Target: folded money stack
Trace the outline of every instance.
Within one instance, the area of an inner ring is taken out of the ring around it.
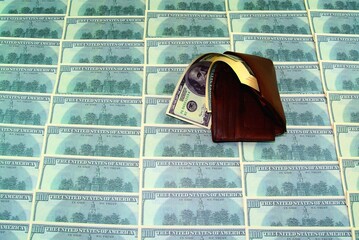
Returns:
[[[267,141],[274,140],[275,136],[286,132],[286,122],[283,108],[281,103],[277,86],[275,72],[273,64],[271,60],[257,56],[232,52],[225,52],[224,54],[214,53],[203,54],[192,62],[186,69],[182,75],[177,85],[167,110],[167,114],[187,122],[212,130],[212,140],[216,142],[233,141]]]

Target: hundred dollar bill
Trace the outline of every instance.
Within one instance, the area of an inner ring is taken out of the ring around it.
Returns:
[[[246,164],[243,166],[244,170],[244,181],[246,184],[245,189],[246,195],[251,197],[262,196],[343,196],[343,189],[341,183],[340,169],[338,163],[322,163],[308,164],[294,163],[292,164]]]
[[[321,69],[323,86],[326,91],[359,91],[359,62],[346,62],[320,61]]]
[[[303,97],[303,95],[286,95],[281,97],[281,99],[285,113],[287,122],[287,125],[302,126],[330,126],[330,120],[327,107],[327,100],[324,95],[310,95]]]
[[[100,95],[133,96],[142,96],[143,66],[126,65],[122,66],[96,65],[61,65],[59,68],[58,84],[56,90],[57,94],[73,94]]]
[[[114,192],[138,192],[139,186],[139,164],[138,160],[124,160],[104,159],[74,158],[60,157],[44,156],[41,176],[39,179],[39,188],[43,190],[79,191],[91,191]]]
[[[27,239],[27,238],[29,231],[29,224],[27,223],[6,222],[2,222],[0,225],[0,239],[12,240]]]
[[[215,52],[222,53],[230,49],[230,40],[216,39],[214,38],[210,40],[186,39],[179,40],[163,39],[159,40],[155,39],[146,39],[146,64],[188,64],[194,59],[198,57],[203,54],[210,52]]]
[[[38,191],[35,199],[36,203],[33,215],[36,222],[56,222],[75,223],[98,224],[127,225],[137,225],[138,219],[138,195],[132,194],[95,194],[83,194],[78,192],[74,193],[46,192]]]
[[[354,124],[346,123],[348,124],[338,123],[334,123],[334,128],[336,144],[338,155],[345,158],[348,157],[359,157],[359,124]]]
[[[263,33],[290,34],[311,34],[307,13],[306,11],[298,11],[280,12],[276,11],[268,12],[247,12],[229,12],[229,18],[230,28],[232,32],[240,32]]]
[[[340,227],[349,227],[349,221],[347,208],[344,197],[310,198],[288,198],[282,197],[274,199],[259,198],[247,199],[248,225],[250,226],[293,227],[304,227],[308,228],[323,227],[327,228]]]
[[[226,191],[170,191],[149,191],[143,191],[143,196],[142,225],[176,225],[209,226],[215,225],[230,226],[237,226],[244,225],[244,219],[242,193],[241,191],[226,190]]]
[[[349,213],[351,222],[351,226],[357,228],[359,227],[359,192],[357,191],[355,192],[349,192],[348,195]]]
[[[343,185],[346,191],[350,192],[351,191],[359,191],[359,158],[340,158],[341,170],[342,175],[343,177],[342,179]]]
[[[227,24],[227,15],[223,13],[179,12],[171,11],[172,12],[164,11],[148,11],[146,15],[146,38],[159,38],[163,37],[170,38],[181,38],[202,37],[206,38],[213,37],[229,37],[229,34]]]
[[[210,228],[178,228],[174,229],[160,228],[142,228],[142,240],[151,239],[161,240],[170,239],[178,240],[183,239],[193,240],[210,239],[220,239],[227,240],[231,239],[246,240],[245,235],[246,236],[244,228],[216,228],[212,227]]]
[[[31,210],[33,198],[32,192],[5,191],[0,191],[0,220],[15,221],[29,221],[30,219]]]
[[[67,0],[58,0],[54,1],[44,0],[4,0],[0,2],[0,13],[3,14],[65,14],[67,7]]]
[[[309,10],[316,9],[326,9],[331,10],[335,9],[340,10],[359,10],[359,3],[355,1],[349,0],[343,0],[339,1],[335,0],[306,0],[307,7],[311,9]]]
[[[311,22],[311,27],[313,32],[318,33],[323,33],[344,34],[358,34],[359,32],[358,26],[355,24],[359,19],[359,13],[351,11],[327,11],[313,10],[309,11]]]
[[[50,125],[47,128],[47,133],[45,151],[46,154],[55,155],[77,155],[86,156],[109,157],[116,157],[137,158],[139,157],[140,135],[140,128],[110,128],[104,127],[100,128],[88,127],[70,127]]]
[[[178,82],[169,104],[166,112],[168,115],[193,124],[199,126],[206,128],[210,128],[211,120],[211,116],[206,105],[206,89],[208,72],[211,64],[211,59],[206,59],[206,55],[203,55],[193,61],[186,69],[180,78]]]
[[[359,123],[359,94],[350,93],[332,92],[328,92],[328,98],[329,102],[328,106],[332,122],[336,122]]]
[[[38,176],[39,168],[39,164],[40,164],[39,160],[32,160],[20,158],[13,159],[7,158],[0,158],[0,190],[24,190],[28,191],[36,189],[36,184]]]
[[[217,159],[213,160],[203,160],[165,159],[157,158],[155,159],[143,159],[142,169],[143,183],[143,188],[203,188],[242,188],[240,164],[238,160]]]
[[[154,96],[146,95],[144,101],[145,106],[144,107],[144,123],[147,124],[188,124],[188,123],[177,118],[172,117],[166,114],[166,111],[171,99],[170,97],[162,96]]]
[[[68,17],[66,20],[65,32],[64,39],[96,39],[100,40],[109,39],[142,39],[144,34],[144,17],[105,17],[107,18],[101,17],[92,18],[86,17]]]
[[[139,64],[143,63],[144,55],[144,45],[143,41],[132,40],[112,41],[98,41],[94,40],[70,41],[66,40],[62,41],[61,50],[61,63],[69,64],[70,63],[83,63],[87,64],[91,63],[100,64]]]
[[[261,56],[270,59],[275,62],[315,62],[317,61],[315,48],[313,38],[311,35],[303,35],[283,34],[279,35],[269,34],[252,34],[232,33],[232,40],[234,48],[234,51],[239,52]]]
[[[316,42],[318,57],[321,60],[325,60],[348,61],[359,61],[359,51],[358,53],[359,45],[359,36],[355,35],[349,35],[341,34],[343,35],[335,34],[316,34]]]
[[[319,65],[318,63],[302,63],[298,64],[294,63],[277,63],[273,66],[275,66],[277,80],[277,84],[280,94],[322,94],[323,92],[320,74]]]
[[[44,128],[35,126],[30,127],[28,126],[20,126],[4,125],[0,125],[0,138],[1,136],[0,145],[0,156],[5,156],[28,157],[40,157],[42,151],[42,147],[44,135]]]
[[[286,133],[276,138],[276,142],[246,142],[242,143],[242,153],[244,161],[258,161],[260,162],[277,161],[337,161],[336,151],[333,134],[331,127],[312,128],[294,127],[288,128]]]
[[[22,64],[45,65],[56,65],[58,61],[58,57],[60,41],[56,40],[37,40],[31,39],[1,38],[0,41],[0,64]]]
[[[69,0],[69,8],[68,15],[73,16],[106,16],[139,15],[144,15],[146,7],[145,0],[106,0],[98,1],[90,0],[92,1],[82,0]]]
[[[47,93],[51,93],[56,80],[57,71],[57,67],[47,66],[43,66],[39,67],[24,65],[25,66],[13,65],[12,66],[6,65],[0,65],[0,91],[13,92],[26,92]]]
[[[60,39],[62,36],[62,32],[64,20],[64,16],[39,15],[35,16],[29,15],[4,15],[0,17],[0,36],[3,37],[29,38],[45,38]]]
[[[262,0],[264,1],[241,0],[228,0],[228,7],[230,11],[243,10],[306,10],[306,8],[303,1],[302,0],[280,1]]]
[[[238,158],[239,154],[238,143],[213,143],[210,130],[202,128],[188,127],[181,127],[174,125],[170,126],[145,126],[144,129],[143,146],[143,156],[148,157],[194,157],[198,158],[203,157],[207,158],[210,157],[219,157]]]
[[[145,88],[145,94],[150,95],[165,95],[172,96],[174,90],[178,81],[185,70],[186,66],[181,65],[173,66],[163,65],[161,66],[155,65],[151,66],[146,66],[145,83],[146,83]]]
[[[116,97],[93,97],[75,96],[57,95],[53,97],[52,104],[52,110],[50,122],[54,124],[71,124],[94,125],[123,126],[132,126],[136,127],[141,125],[142,99],[140,98],[134,98],[124,97],[120,98]]]
[[[80,240],[85,239],[96,240],[103,239],[126,240],[136,240],[138,233],[138,229],[124,226],[115,226],[117,227],[107,226],[98,227],[90,226],[92,227],[84,226],[72,226],[66,225],[62,223],[52,224],[43,224],[33,223],[30,236],[30,240],[58,239],[65,239]]]
[[[48,113],[50,105],[51,96],[47,95],[23,94],[0,94],[0,123],[8,124],[29,125],[46,125],[48,117]]]
[[[183,1],[179,2],[176,0],[148,0],[147,4],[149,10],[169,10],[202,11],[225,11],[226,9],[225,4],[225,0],[209,0],[205,1],[201,0],[181,0]]]
[[[280,229],[253,229],[249,228],[249,239],[252,240],[275,240],[273,239],[282,240],[305,240],[303,239],[312,240],[336,240],[334,239],[341,240],[348,240],[352,239],[352,234],[350,229],[333,228],[334,229],[317,229],[319,230],[311,229],[284,229],[286,228]]]

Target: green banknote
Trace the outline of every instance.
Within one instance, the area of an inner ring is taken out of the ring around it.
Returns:
[[[228,159],[215,159],[211,160],[207,159],[201,160],[196,159],[192,160],[178,158],[174,159],[153,158],[149,159],[145,158],[142,165],[143,187],[147,189],[156,188],[229,188],[242,188],[240,164],[238,160]]]
[[[178,81],[185,70],[187,66],[179,65],[162,65],[160,66],[156,65],[146,66],[145,83],[145,93],[148,95],[166,95],[170,96],[172,95]]]
[[[245,239],[245,228],[237,228],[239,227],[233,228],[229,227],[225,228],[218,227],[214,228],[213,226],[210,228],[206,228],[202,227],[193,229],[194,228],[177,228],[169,230],[169,229],[157,227],[148,228],[142,228],[142,239],[145,240],[156,239],[160,240],[171,239],[177,240],[184,239],[192,240],[211,239],[219,239],[228,240],[232,239],[243,240]]]
[[[207,56],[211,56],[211,53],[206,55],[203,55],[193,61],[186,69],[183,73],[178,82],[166,112],[168,115],[204,128],[210,128],[211,120],[211,116],[206,105],[206,102],[207,78],[211,63],[211,59],[207,59]]]
[[[244,218],[242,194],[241,191],[228,190],[222,191],[223,190],[214,191],[216,190],[182,191],[166,190],[160,191],[149,190],[142,193],[143,206],[141,215],[142,217],[142,224],[150,226],[176,225],[209,226],[217,225],[228,226],[239,226],[244,225]]]
[[[98,95],[134,96],[142,96],[142,92],[143,66],[125,65],[118,66],[100,65],[60,65],[59,70],[58,83],[56,88],[57,94]]]
[[[0,156],[25,157],[40,157],[42,152],[42,147],[44,139],[44,127],[31,126],[7,125],[1,125],[0,128],[1,143],[0,144]]]
[[[344,61],[359,61],[359,38],[357,35],[337,34],[316,34],[316,45],[318,57],[321,60]]]
[[[323,85],[326,91],[350,91],[350,92],[359,90],[359,76],[358,78],[359,70],[359,63],[352,61],[348,62],[334,61],[320,61],[321,67],[322,79]]]
[[[40,16],[24,15],[17,16],[13,15],[6,15],[4,16],[0,16],[0,36],[3,37],[29,38],[46,38],[59,39],[62,37],[62,33],[64,20],[64,16],[51,16],[44,15]]]
[[[69,8],[68,15],[73,16],[107,16],[140,15],[144,16],[146,7],[145,0],[104,0],[100,1],[94,0],[69,0]]]
[[[345,34],[359,34],[359,28],[356,23],[359,19],[359,13],[351,11],[352,12],[344,11],[325,11],[313,10],[308,13],[310,13],[311,25],[313,32],[318,33],[322,33]]]
[[[151,10],[172,10],[193,11],[224,11],[226,10],[225,1],[227,0],[183,0],[179,2],[180,1],[174,0],[149,0],[147,1],[148,9]]]
[[[142,154],[146,157],[190,157],[201,158],[218,157],[239,158],[238,143],[213,143],[210,130],[202,128],[189,126],[187,127],[175,125],[169,126],[157,125],[159,126],[144,126],[143,149]]]
[[[0,191],[0,212],[1,220],[6,220],[15,222],[16,221],[21,221],[25,222],[30,220],[31,210],[33,199],[33,192],[7,191]],[[0,234],[1,237],[1,231]]]
[[[341,10],[359,10],[359,4],[357,1],[347,0],[339,0],[341,1],[333,0],[306,0],[306,3],[308,7],[310,10],[315,9],[319,9],[334,10],[332,9]]]
[[[314,197],[304,198],[293,198],[282,197],[273,199],[259,198],[247,198],[248,225],[252,227],[300,227],[311,228],[324,227],[328,229],[333,229],[333,227],[350,227],[347,207],[344,197],[334,197],[318,198]]]
[[[138,211],[138,195],[132,194],[123,194],[119,195],[109,194],[94,194],[72,193],[46,192],[40,191],[36,193],[36,203],[33,215],[36,222],[78,223],[120,225],[137,225]]]
[[[229,18],[230,28],[232,32],[239,32],[262,33],[289,34],[310,34],[311,32],[309,27],[309,23],[306,11],[294,11],[278,12],[280,11],[252,12],[229,12]]]
[[[144,17],[105,17],[95,17],[97,18],[89,17],[68,17],[66,20],[64,39],[95,39],[99,40],[114,39],[142,39],[144,34]]]
[[[42,66],[38,67],[23,65],[0,65],[0,91],[15,92],[23,92],[46,93],[51,93],[55,84],[57,72],[57,66]]]
[[[79,126],[49,125],[47,128],[47,140],[44,153],[52,155],[92,156],[105,157],[139,158],[140,134],[140,129],[132,127],[132,128],[119,127],[115,128],[109,127],[101,127]]]
[[[93,240],[102,239],[127,240],[137,240],[138,230],[139,229],[125,226],[113,226],[109,225],[100,227],[88,226],[81,225],[77,226],[65,225],[61,223],[57,223],[53,224],[49,223],[37,223],[32,225],[31,231],[31,235],[30,240],[56,239],[69,239],[76,240],[89,239]]]
[[[334,123],[334,127],[335,137],[338,154],[338,156],[343,157],[359,157],[359,124],[341,123]]]
[[[10,221],[12,222],[2,222],[0,226],[0,237],[1,239],[14,240],[23,239],[27,239],[27,238],[29,231],[29,224],[27,223],[18,223],[14,222]]]
[[[249,229],[249,239],[252,240],[262,239],[263,240],[275,240],[273,239],[282,240],[293,240],[298,239],[303,240],[301,239],[314,240],[333,240],[337,239],[344,240],[348,240],[352,239],[352,234],[350,229],[333,228],[329,230],[330,229],[318,229],[318,230],[306,228],[304,229],[289,229],[284,227],[280,228],[276,227],[276,229],[265,228],[257,229]]]
[[[287,122],[287,125],[302,126],[330,126],[330,120],[327,107],[327,100],[324,95],[309,95],[304,97],[303,95],[282,95],[281,99],[285,113]]]
[[[189,124],[177,118],[172,117],[166,114],[167,108],[171,100],[171,98],[166,96],[156,96],[146,95],[144,101],[144,123],[147,124]]]
[[[55,224],[47,223],[37,223],[32,225],[31,231],[31,235],[30,240],[56,239],[69,239],[76,240],[89,239],[93,240],[98,239],[103,239],[126,240],[137,240],[138,232],[139,229],[125,226],[112,226],[110,225],[99,227],[79,225],[77,226],[65,225],[61,223],[53,223]]]
[[[4,0],[0,2],[0,13],[3,14],[65,14],[67,7],[67,0],[58,0],[54,1],[44,0]]]
[[[359,192],[357,191],[355,192],[349,192],[348,195],[349,213],[351,218],[351,226],[358,228],[359,226]]]
[[[209,40],[205,39],[201,40],[195,39],[154,39],[146,39],[146,63],[149,64],[188,64],[194,59],[205,53],[213,52],[222,53],[230,49],[230,41],[222,38],[220,39],[214,38]],[[174,48],[177,51],[173,51]]]
[[[60,41],[56,40],[23,39],[11,38],[2,38],[0,41],[0,64],[21,64],[44,65],[57,65],[58,61],[58,55],[59,51]]]
[[[329,101],[328,106],[329,109],[332,122],[334,122],[359,123],[359,110],[358,106],[359,102],[359,94],[339,92],[328,92],[328,97]]]
[[[359,191],[359,159],[357,158],[340,158],[340,162],[342,171],[341,170],[343,178],[342,179],[345,190],[349,192],[354,191]]]
[[[227,15],[224,13],[200,13],[173,11],[169,12],[159,11],[148,11],[146,15],[146,29],[147,31],[145,36],[148,38],[180,38],[203,37],[210,38],[229,37],[229,34],[227,24]]]
[[[61,48],[61,63],[68,64],[76,63],[87,64],[139,64],[143,63],[144,57],[144,45],[143,41],[134,40],[110,41],[83,40],[81,41],[62,41]]]
[[[320,127],[315,128],[305,127],[290,127],[285,134],[277,137],[275,142],[246,142],[242,143],[242,153],[244,161],[273,162],[282,161],[286,162],[291,161],[295,162],[302,161],[337,161],[337,158],[332,127]]]
[[[319,63],[275,63],[275,67],[277,80],[277,84],[280,94],[323,94],[322,84],[321,81]]]
[[[245,164],[243,167],[244,171],[245,189],[246,195],[251,197],[262,196],[270,197],[275,196],[344,196],[343,190],[341,182],[340,168],[337,163],[312,163],[308,164],[300,163],[285,164],[271,163],[260,164]]]
[[[121,98],[111,97],[92,97],[76,96],[58,95],[53,97],[52,106],[52,112],[50,122],[54,124],[71,124],[94,125],[121,126],[128,126],[139,127],[141,123],[142,102],[142,98],[133,98],[125,97]]]
[[[39,188],[43,190],[79,191],[108,192],[138,192],[139,188],[139,162],[137,159],[133,160],[101,159],[80,158],[58,157],[44,156],[41,177],[39,180]]]
[[[261,11],[264,10],[305,10],[306,8],[304,2],[301,0],[282,1],[260,0],[254,0],[256,1],[248,0],[227,0],[228,2],[228,7],[230,11],[242,10],[246,10],[250,11],[257,10]]]
[[[0,158],[0,190],[24,190],[28,191],[33,190],[36,188],[40,162],[39,160],[31,160],[24,158],[11,159],[9,158]]]
[[[51,96],[49,95],[27,94],[0,94],[0,122],[6,124],[31,125],[46,125],[48,118],[48,113],[50,104]]]
[[[316,62],[317,60],[315,46],[313,38],[311,35],[276,34],[247,33],[232,33],[232,43],[234,47],[234,51],[239,52],[255,55],[261,56],[270,59],[275,62]]]

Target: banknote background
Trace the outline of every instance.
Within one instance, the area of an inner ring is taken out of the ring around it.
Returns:
[[[123,239],[335,239],[359,239],[359,1],[349,0],[71,0],[0,0],[0,240],[72,239],[76,240]],[[267,57],[274,61],[279,89],[288,124],[288,132],[274,142],[260,143],[212,143],[210,131],[168,116],[165,112],[177,83],[188,63],[203,53],[235,51]]]

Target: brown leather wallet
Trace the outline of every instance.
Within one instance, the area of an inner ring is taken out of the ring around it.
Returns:
[[[218,62],[213,72],[213,76],[211,92],[212,116],[212,123],[211,127],[212,133],[212,141],[217,142],[246,141],[274,141],[276,136],[286,132],[286,121],[278,90],[275,71],[273,63],[270,59],[257,56],[233,52],[224,52],[227,54],[238,56],[248,65],[257,79],[260,92],[246,85],[242,84],[230,66],[223,62]]]

